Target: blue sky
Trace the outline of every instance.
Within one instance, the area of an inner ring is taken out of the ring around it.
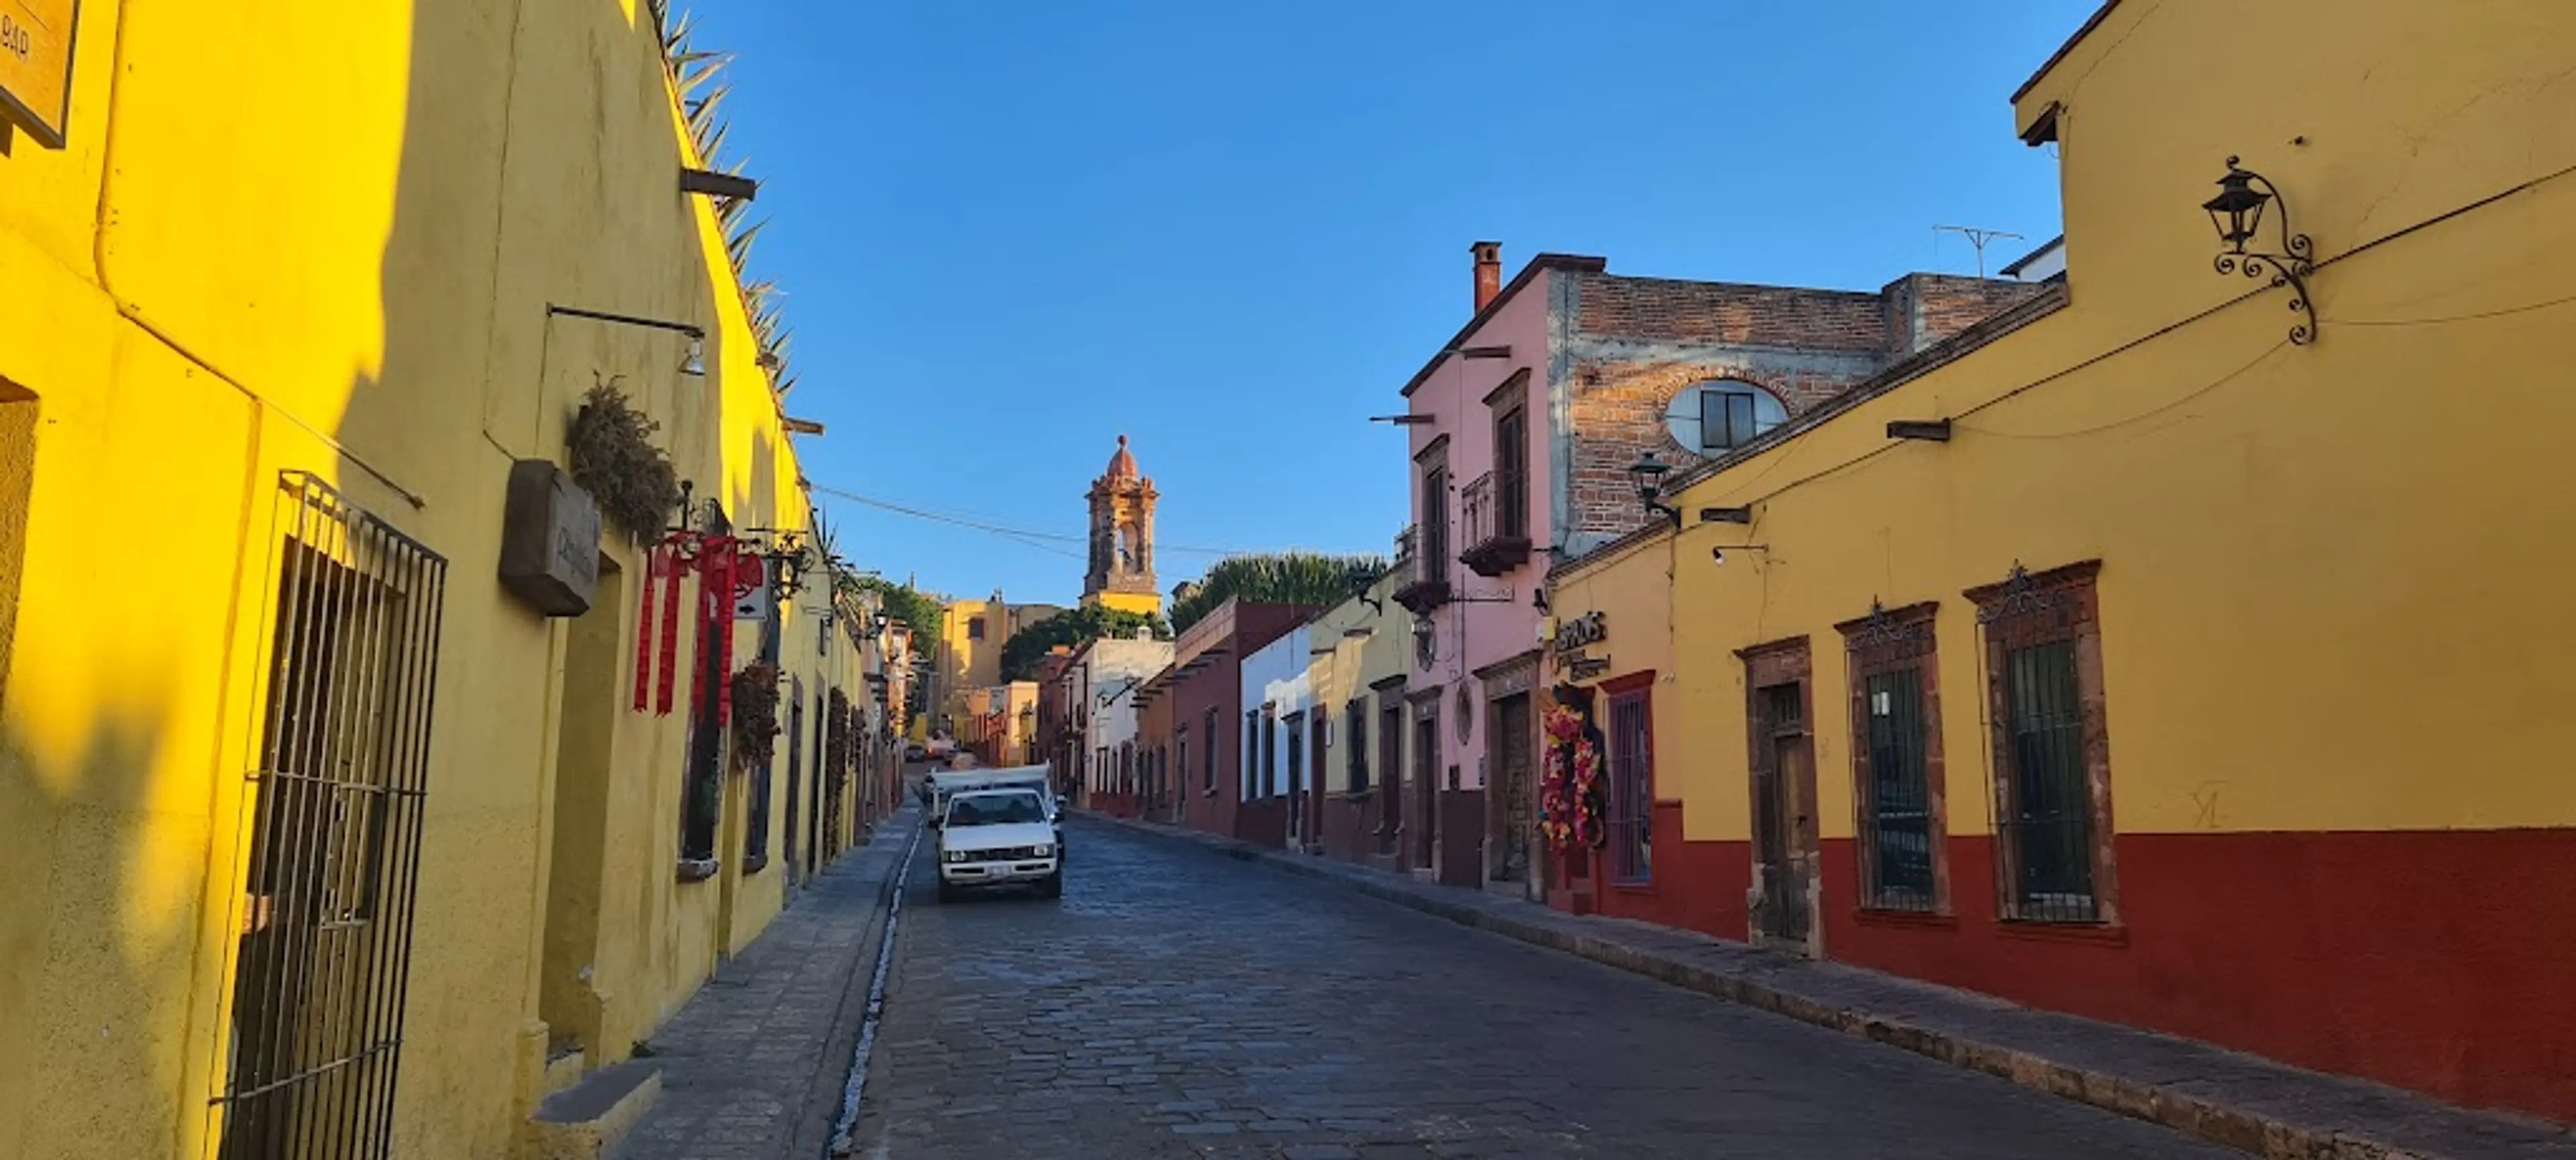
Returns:
[[[1994,267],[2057,230],[2056,161],[2014,140],[2007,97],[2094,8],[2097,0],[1633,0],[1594,6],[1529,0],[1326,0],[1286,6],[1174,0],[740,2],[699,5],[699,46],[732,51],[729,150],[762,182],[755,273],[783,286],[799,383],[789,410],[830,430],[799,445],[816,485],[999,527],[1079,538],[1085,490],[1124,433],[1159,490],[1162,586],[1202,571],[1212,548],[1384,551],[1405,518],[1402,433],[1364,418],[1401,409],[1395,391],[1470,313],[1469,242],[1503,241],[1506,277],[1539,250],[1606,255],[1613,273],[1873,289],[1909,270],[1972,271],[1972,250],[1931,227],[1956,223],[2024,233],[1988,250]],[[1081,586],[1080,544],[1004,537],[824,496],[843,549],[860,565],[954,594],[1069,603]]]

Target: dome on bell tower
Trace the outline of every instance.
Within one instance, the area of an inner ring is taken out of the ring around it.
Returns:
[[[1111,480],[1125,480],[1137,478],[1139,473],[1135,459],[1128,449],[1126,436],[1122,434],[1117,437],[1117,449],[1108,464],[1104,478]]]

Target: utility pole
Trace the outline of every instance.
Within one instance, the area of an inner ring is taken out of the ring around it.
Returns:
[[[1941,233],[1952,232],[1960,234],[1968,240],[1976,254],[1977,274],[1979,278],[1985,277],[1983,254],[1986,247],[1991,241],[2005,238],[2023,240],[2023,235],[2006,231],[1949,225],[1935,225],[1934,230],[1936,237]]]

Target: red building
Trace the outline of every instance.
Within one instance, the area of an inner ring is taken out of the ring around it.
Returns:
[[[1139,747],[1147,753],[1169,753],[1168,792],[1176,807],[1166,814],[1185,826],[1215,834],[1258,840],[1262,835],[1245,831],[1254,820],[1242,815],[1242,793],[1240,665],[1243,657],[1283,635],[1314,612],[1314,606],[1242,602],[1230,599],[1190,626],[1176,641],[1173,662],[1135,691],[1141,718]]]

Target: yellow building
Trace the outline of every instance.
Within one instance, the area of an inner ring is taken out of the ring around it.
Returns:
[[[942,604],[942,628],[933,670],[934,684],[930,700],[935,728],[961,740],[970,736],[970,719],[977,712],[968,704],[971,696],[1000,682],[1000,655],[1009,632],[1009,607],[997,589],[988,600],[948,600]]]
[[[626,1053],[780,907],[799,834],[780,795],[816,785],[815,719],[779,738],[769,767],[743,772],[728,729],[695,712],[691,676],[725,635],[736,668],[777,649],[782,724],[847,682],[846,651],[814,626],[827,584],[812,584],[765,622],[701,604],[696,568],[670,577],[614,523],[592,551],[566,498],[552,527],[505,519],[515,465],[568,463],[568,428],[595,384],[622,391],[698,501],[698,518],[798,533],[808,512],[716,199],[682,191],[683,172],[707,168],[683,116],[657,3],[617,0],[510,7],[286,0],[247,6],[92,0],[79,6],[61,136],[0,128],[0,813],[12,828],[0,865],[21,888],[0,911],[0,1158],[294,1156],[269,1133],[299,1111],[363,1155],[509,1156],[536,1097]],[[534,525],[554,572],[597,573],[585,615],[549,617],[496,579],[506,538]],[[638,665],[680,674],[671,711],[636,710]],[[660,631],[655,596],[689,612],[721,635]]]
[[[1407,674],[1412,670],[1412,616],[1389,597],[1409,576],[1392,568],[1358,595],[1320,614],[1310,623],[1308,684],[1312,709],[1330,720],[1318,758],[1316,817],[1310,831],[1326,855],[1392,869],[1403,865],[1408,782],[1405,776],[1405,698]]]
[[[2576,1119],[2576,950],[2563,933],[2576,924],[2576,789],[2553,737],[2576,676],[2556,659],[2576,476],[2562,442],[2576,411],[2562,374],[2576,343],[2576,130],[2565,71],[2576,54],[2576,8],[2556,4],[2223,3],[2110,4],[2014,98],[2023,139],[2062,151],[2066,275],[2049,293],[1875,378],[1842,401],[1668,486],[1688,526],[1611,544],[1557,574],[1557,616],[1606,609],[1602,654],[1652,700],[1626,740],[1616,697],[1602,714],[1615,827],[1622,793],[1655,812],[1647,860],[1595,897],[1612,913],[1673,913],[1709,930],[2405,1085],[2451,1099]],[[1673,611],[1667,644],[1642,603],[1659,590]],[[2264,67],[2210,69],[2252,51]]]

